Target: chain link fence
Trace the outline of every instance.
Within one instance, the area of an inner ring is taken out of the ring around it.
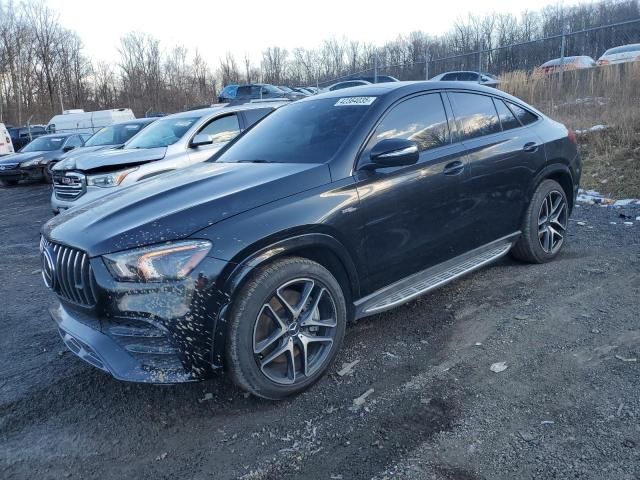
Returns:
[[[613,47],[640,42],[640,18],[622,22],[553,35],[526,42],[512,44],[468,52],[463,52],[432,59],[427,48],[421,61],[391,65],[378,65],[377,59],[372,68],[349,73],[329,80],[317,83],[319,87],[325,87],[337,82],[365,77],[391,76],[400,80],[424,80],[449,71],[468,70],[499,75],[515,71],[532,71],[547,61],[556,58],[583,55],[589,56],[596,60],[608,49]]]

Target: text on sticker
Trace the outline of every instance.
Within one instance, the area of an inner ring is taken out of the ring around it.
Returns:
[[[338,100],[334,106],[360,105],[365,105],[363,106],[371,105],[375,101],[376,97],[345,97]]]

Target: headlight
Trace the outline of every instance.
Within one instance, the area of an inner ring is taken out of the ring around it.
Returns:
[[[39,157],[34,159],[21,163],[20,166],[21,167],[30,167],[38,165],[42,163],[43,159],[43,157]]]
[[[211,243],[203,240],[194,240],[174,242],[160,246],[146,247],[102,256],[108,269],[115,279],[121,281],[158,282],[183,279],[193,271],[211,249]]]
[[[138,169],[138,167],[128,169],[119,171],[111,173],[88,176],[86,178],[87,186],[95,186],[105,188],[117,186],[132,172]]]

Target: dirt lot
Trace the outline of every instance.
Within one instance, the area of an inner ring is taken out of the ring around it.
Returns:
[[[309,392],[286,402],[272,403],[243,395],[222,376],[204,383],[167,387],[119,383],[66,352],[45,309],[56,299],[41,285],[37,248],[39,227],[49,218],[48,186],[32,185],[0,190],[0,479],[66,478],[304,479],[483,479],[572,478],[639,479],[640,471],[640,249],[640,206],[619,208],[582,205],[573,212],[569,242],[557,262],[538,266],[523,265],[507,259],[394,311],[366,319],[348,327],[344,349],[331,373]],[[337,375],[342,364],[357,360],[352,374]],[[353,399],[373,388],[362,407],[354,408]],[[506,362],[506,370],[495,374],[489,367],[496,362]]]

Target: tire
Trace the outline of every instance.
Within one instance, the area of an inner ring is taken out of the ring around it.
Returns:
[[[318,263],[299,257],[288,257],[274,262],[257,270],[239,292],[231,308],[226,347],[226,366],[232,380],[240,388],[265,399],[278,400],[298,393],[310,387],[325,374],[337,355],[344,337],[347,315],[345,296],[340,285],[330,272]],[[287,300],[291,307],[298,307],[302,310],[297,317],[279,298]],[[308,290],[308,302],[300,307],[301,301]],[[284,348],[291,348],[280,355],[272,357]],[[307,345],[304,356],[302,348],[303,343]]]
[[[44,167],[43,170],[43,181],[48,184],[52,184],[52,177],[51,168],[58,162],[52,162]]]
[[[18,180],[12,180],[2,179],[4,180],[0,180],[0,186],[14,186],[18,184]]]
[[[511,251],[511,255],[519,260],[531,263],[545,263],[555,258],[564,245],[568,223],[568,203],[566,193],[556,181],[549,179],[544,179],[537,188],[528,207],[523,221],[521,237]],[[556,200],[562,202],[554,207]]]

